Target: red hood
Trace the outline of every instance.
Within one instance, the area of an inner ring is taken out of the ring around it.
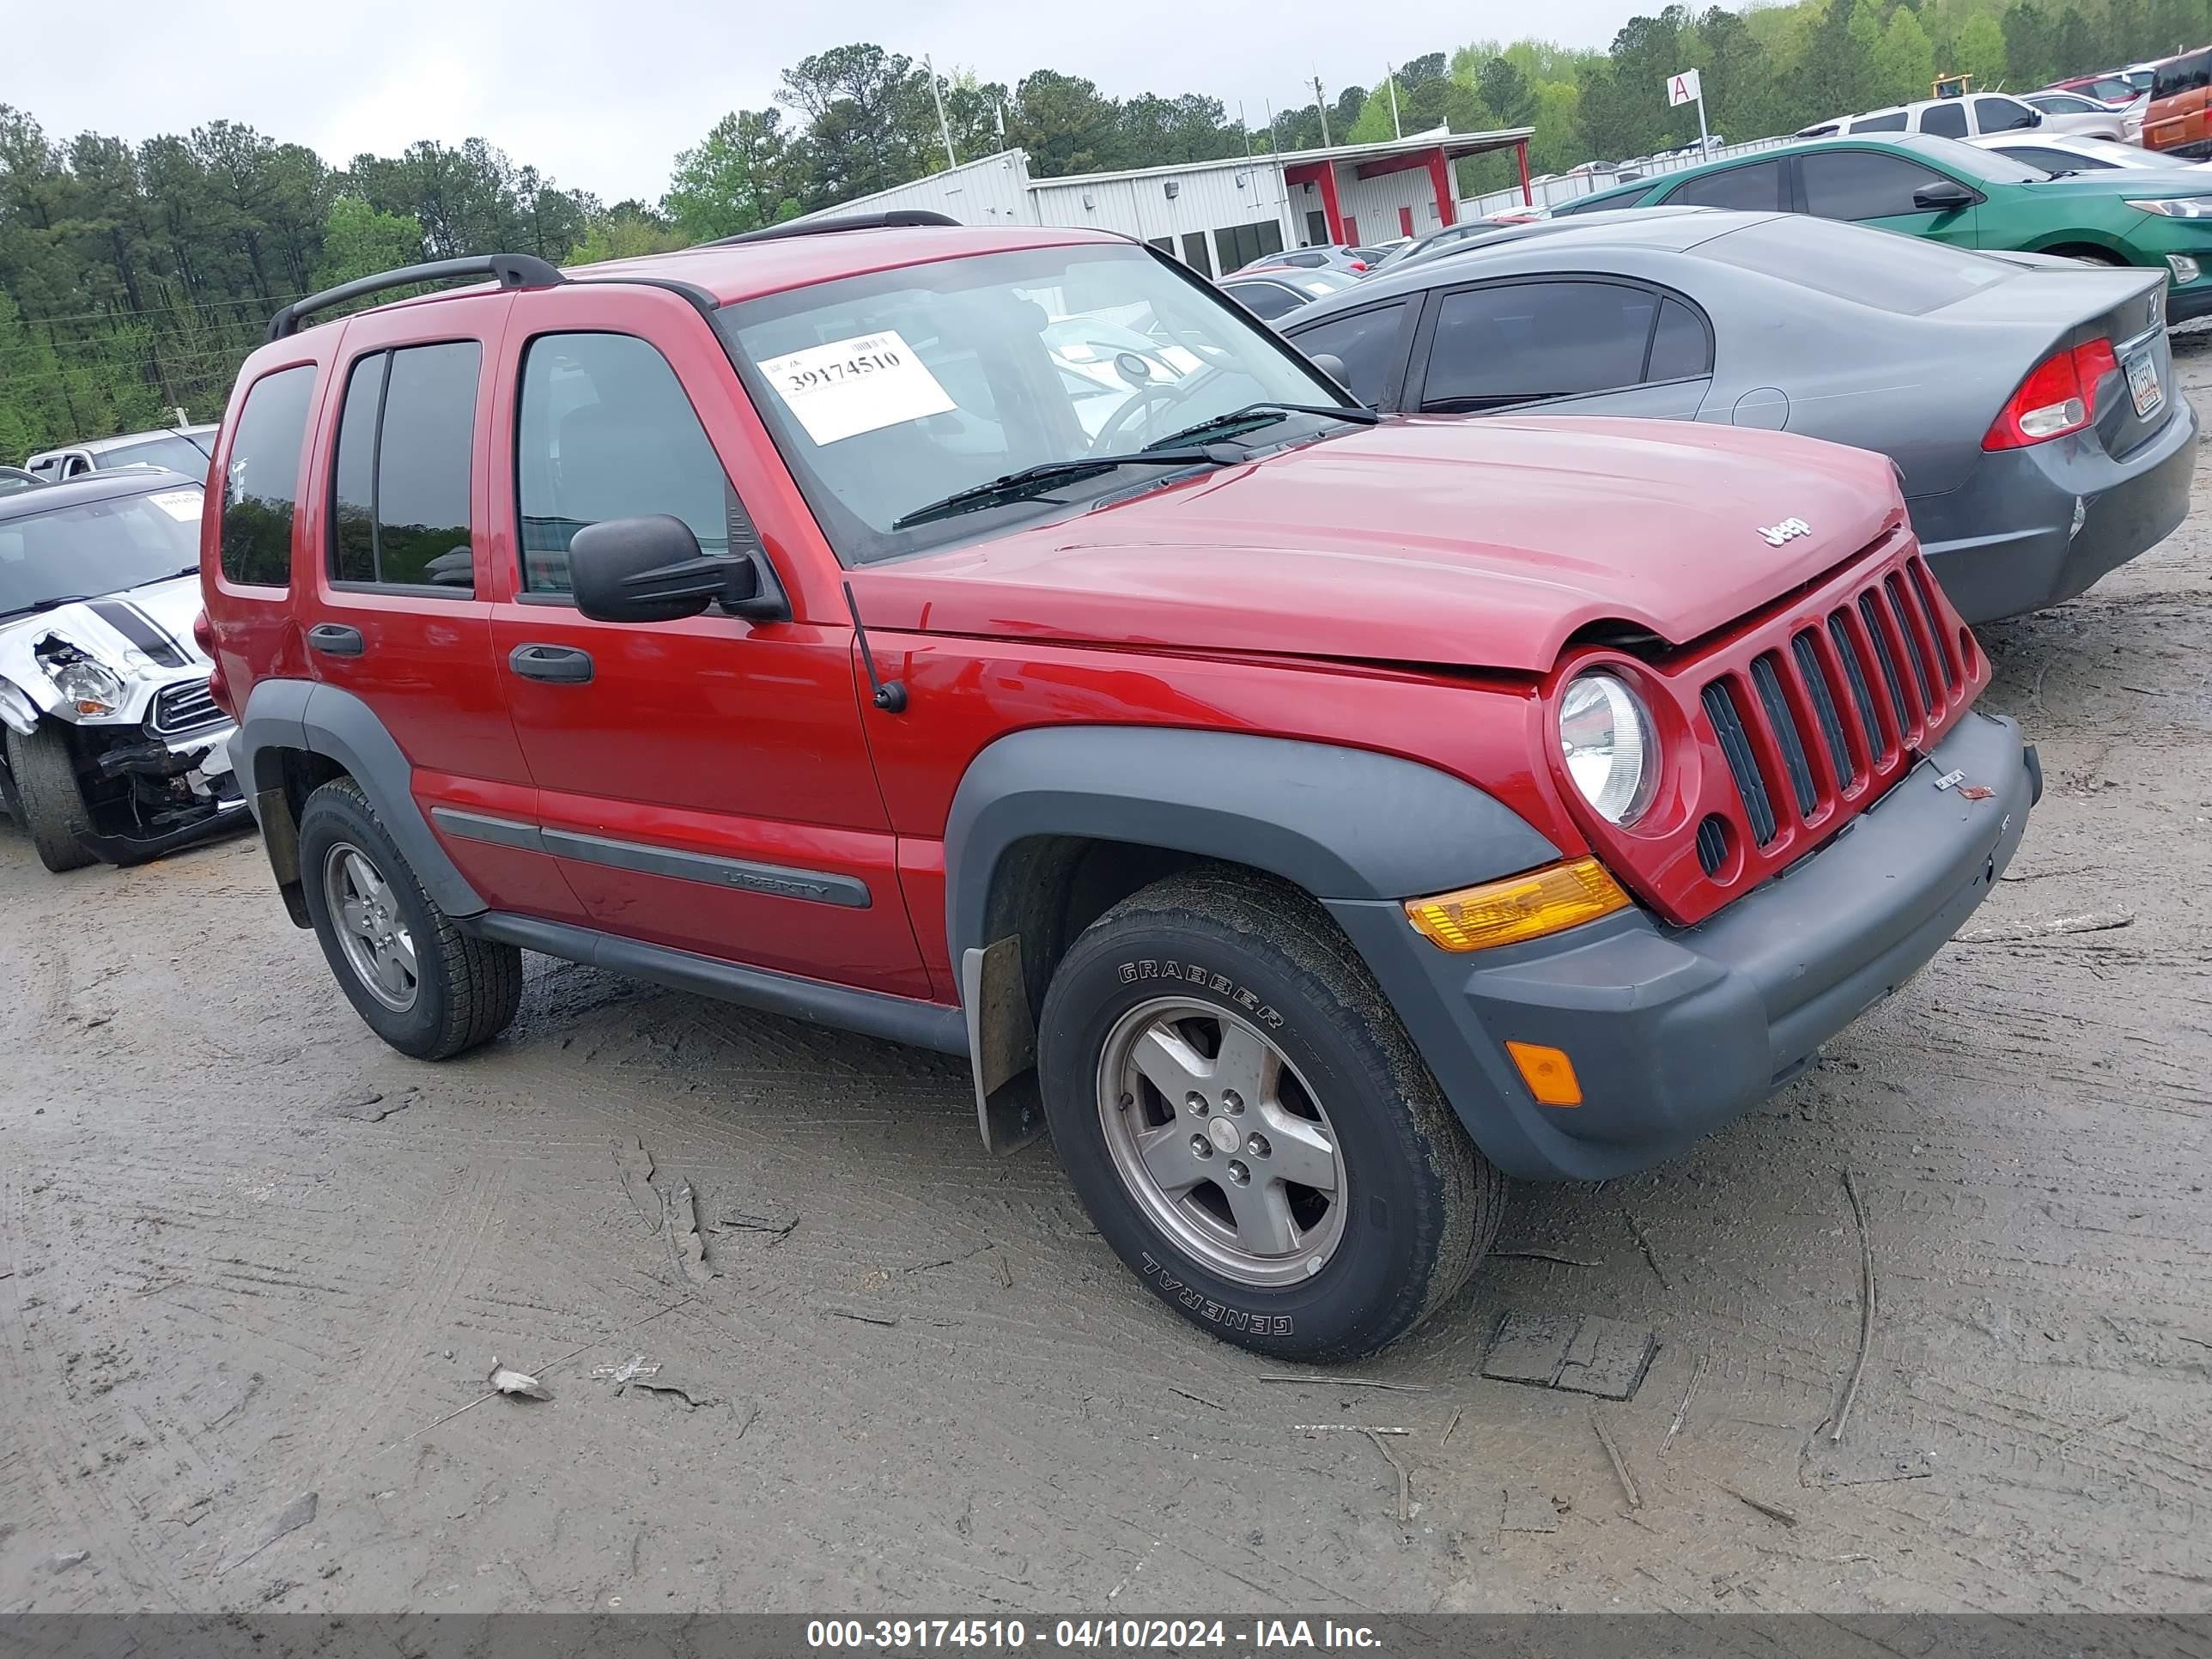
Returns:
[[[1541,673],[1577,629],[1618,618],[1680,645],[1734,621],[1862,550],[1904,513],[1890,461],[1881,456],[1780,434],[1644,420],[1555,418],[1394,419],[1051,524],[853,573],[862,615],[871,628],[990,637],[1459,665]],[[1760,529],[1795,519],[1811,532],[1771,546]]]

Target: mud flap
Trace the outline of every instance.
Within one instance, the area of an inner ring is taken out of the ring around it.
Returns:
[[[1027,1146],[1043,1132],[1044,1120],[1036,1059],[1035,1030],[1024,987],[1019,939],[1011,935],[986,947],[967,950],[962,960],[962,1000],[969,1030],[969,1046],[976,1097],[979,1128],[987,1153],[1003,1156]]]

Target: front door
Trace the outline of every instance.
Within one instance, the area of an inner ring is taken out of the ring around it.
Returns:
[[[1932,186],[1956,187],[1960,181],[1901,155],[1868,149],[1843,149],[1809,152],[1799,157],[1799,179],[1805,210],[1818,216],[1844,221],[1968,247],[1979,246],[1978,204],[1933,211],[1921,208],[1914,199],[1921,190]]]
[[[334,459],[309,482],[303,504],[314,571],[311,600],[303,611],[308,660],[317,680],[361,698],[408,760],[415,800],[454,864],[490,907],[581,921],[581,909],[551,860],[527,848],[451,834],[454,815],[528,816],[536,799],[491,661],[490,608],[484,589],[490,385],[511,297],[489,295],[367,313],[348,321],[325,394],[322,422],[335,441],[314,447]]]
[[[499,382],[499,598],[493,608],[491,653],[534,783],[541,838],[599,928],[622,936],[754,966],[916,997],[932,991],[902,902],[891,831],[863,738],[850,624],[836,605],[837,583],[800,562],[830,559],[709,329],[685,301],[650,288],[608,285],[596,292],[526,293],[517,296]],[[707,552],[751,551],[787,603],[788,619],[750,620],[717,610],[673,623],[616,624],[581,617],[568,595],[568,542],[584,525],[654,514],[682,519]]]

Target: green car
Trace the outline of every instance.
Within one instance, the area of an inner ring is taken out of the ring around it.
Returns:
[[[2104,263],[2166,269],[2169,274],[2167,315],[2175,322],[2212,313],[2212,175],[2116,169],[2055,174],[1943,137],[1844,137],[1802,143],[1690,168],[1577,199],[1553,215],[1664,204],[1805,212],[1978,249],[2066,255]]]

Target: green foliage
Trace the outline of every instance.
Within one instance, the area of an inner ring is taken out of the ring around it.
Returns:
[[[313,284],[318,289],[329,288],[420,261],[423,256],[423,234],[421,224],[411,214],[381,212],[360,196],[341,195],[332,201],[325,224],[321,252]]]
[[[1630,17],[1601,53],[1538,40],[1477,40],[1398,64],[1390,87],[1292,88],[1283,108],[1234,112],[1204,93],[1112,94],[1077,74],[1042,67],[1009,85],[928,66],[873,44],[854,42],[811,55],[783,73],[777,106],[731,112],[675,160],[662,199],[605,205],[562,188],[481,137],[453,148],[431,139],[335,167],[308,149],[225,119],[134,144],[92,132],[58,144],[27,113],[0,104],[0,458],[160,422],[179,406],[194,419],[215,416],[271,311],[305,292],[422,259],[505,250],[572,263],[635,257],[748,230],[911,180],[945,165],[1019,146],[1040,178],[1319,147],[1325,108],[1331,140],[1360,143],[1447,125],[1455,132],[1528,125],[1533,173],[1645,155],[1695,139],[1695,111],[1667,106],[1663,82],[1683,68],[1700,70],[1711,131],[1740,141],[1927,94],[1936,73],[1968,73],[1980,89],[2025,86],[2172,52],[2212,39],[2212,0],[1785,0],[1744,9],[1669,4]],[[1510,155],[1461,163],[1462,190],[1496,189],[1514,177]]]

